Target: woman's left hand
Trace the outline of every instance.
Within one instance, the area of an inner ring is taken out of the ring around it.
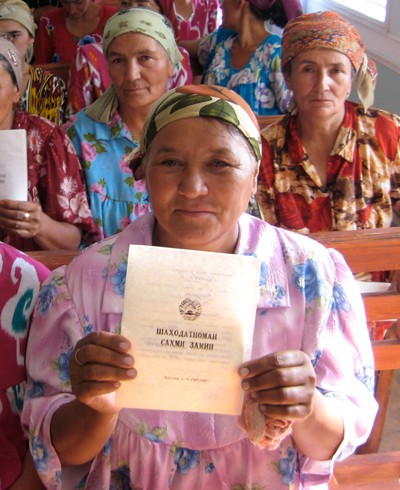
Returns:
[[[315,373],[309,357],[303,351],[291,350],[272,353],[261,358],[244,363],[239,369],[239,373],[242,378],[242,388],[249,395],[251,399],[258,403],[260,411],[269,417],[282,420],[303,419],[311,415],[315,393],[316,379]]]
[[[31,238],[37,235],[40,231],[43,212],[40,203],[36,202],[28,201],[4,200],[0,200],[0,227],[5,229],[24,238]]]

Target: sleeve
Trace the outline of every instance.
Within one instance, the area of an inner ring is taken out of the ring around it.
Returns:
[[[40,64],[51,63],[54,50],[53,41],[53,30],[50,21],[49,17],[43,15],[40,19],[38,28],[36,34],[34,45],[34,64]]]
[[[66,95],[66,87],[64,81],[59,77],[48,73],[48,77],[41,94],[41,108],[40,115],[53,122],[57,125],[61,125],[63,123],[64,115],[64,107]]]
[[[278,219],[276,213],[277,206],[274,188],[273,149],[268,140],[264,137],[262,132],[262,157],[259,170],[256,199],[262,213],[264,220],[270,224],[274,225],[278,225]]]
[[[173,87],[176,87],[191,84],[193,79],[193,75],[190,63],[190,59],[189,54],[185,48],[179,47],[179,50],[183,58],[182,61],[174,66]]]
[[[321,315],[324,320],[318,336],[318,342],[312,362],[317,376],[317,388],[342,416],[344,425],[344,438],[331,461],[314,461],[303,457],[301,464],[301,474],[306,485],[320,484],[328,481],[332,472],[334,461],[343,459],[353,453],[357,447],[366,440],[372,428],[378,407],[374,395],[374,360],[366,322],[362,299],[352,273],[341,255],[336,250],[329,250],[334,269],[334,278],[326,275],[320,284],[324,288],[328,288],[327,301],[321,305]]]
[[[70,140],[62,127],[54,126],[48,137],[44,151],[43,159],[45,163],[46,171],[40,180],[39,186],[40,198],[44,211],[55,220],[67,222],[76,225],[82,229],[85,240],[89,239],[94,230],[94,223],[91,211],[89,207],[81,166]]]
[[[99,98],[109,85],[109,76],[106,67],[106,62],[102,60],[103,57],[101,45],[95,43],[90,45],[78,46],[75,61],[71,64],[70,79],[68,94],[67,113],[68,118],[91,104]]]
[[[214,49],[215,51],[217,37],[216,34],[208,34],[201,39],[199,43],[198,54],[198,60],[200,64],[203,68],[205,71],[209,66],[214,55]]]
[[[74,399],[71,390],[69,378],[69,360],[77,341],[84,336],[84,327],[79,318],[66,282],[66,266],[55,270],[44,284],[39,294],[32,320],[26,358],[28,377],[22,416],[22,424],[29,429],[31,451],[37,471],[46,487],[55,490],[61,490],[62,479],[61,464],[55,449],[52,445],[50,431],[50,425],[53,414],[62,405]]]
[[[219,0],[210,0],[209,11],[209,16],[207,29],[208,33],[212,33],[217,29],[219,28],[222,23],[222,10],[220,6]]]
[[[269,74],[272,89],[275,96],[276,101],[277,105],[282,113],[287,112],[288,107],[291,96],[291,91],[287,88],[282,71],[281,66],[281,47],[280,43],[274,45],[274,49],[268,64],[265,68]],[[269,59],[266,56],[265,59]]]

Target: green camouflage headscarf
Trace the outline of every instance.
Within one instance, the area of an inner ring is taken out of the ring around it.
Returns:
[[[169,123],[186,118],[197,117],[215,118],[226,122],[237,128],[249,142],[253,150],[258,164],[260,163],[262,150],[258,122],[249,105],[236,93],[226,88],[212,85],[188,85],[171,90],[161,97],[147,117],[141,134],[140,149],[141,158],[145,155],[152,141],[158,132]]]

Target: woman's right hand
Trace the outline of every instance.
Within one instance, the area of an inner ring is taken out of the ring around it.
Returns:
[[[77,342],[69,363],[71,385],[73,393],[78,400],[100,413],[105,414],[114,414],[120,410],[115,403],[115,392],[121,385],[121,381],[135,378],[137,374],[134,368],[134,359],[129,353],[131,345],[128,339],[122,336],[105,332],[97,332],[88,335]]]

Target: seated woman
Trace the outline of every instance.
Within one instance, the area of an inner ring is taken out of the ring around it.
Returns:
[[[241,488],[302,489],[319,484],[326,489],[334,460],[346,457],[368,436],[377,409],[373,394],[373,357],[365,323],[363,305],[352,275],[341,255],[301,235],[276,228],[244,212],[251,195],[255,192],[261,144],[257,123],[249,106],[234,92],[221,87],[195,85],[176,88],[158,100],[148,117],[140,141],[143,171],[154,211],[137,219],[121,233],[87,249],[65,268],[58,269],[42,289],[31,328],[27,357],[29,377],[22,421],[29,424],[33,457],[44,484],[60,490],[68,477],[69,488],[139,488],[156,490]],[[255,256],[263,261],[259,284],[271,287],[261,287],[256,315],[251,360],[237,367],[246,400],[240,425],[235,417],[205,413],[116,408],[114,395],[124,381],[137,377],[128,339],[120,335],[127,257],[130,244]]]
[[[43,249],[73,249],[79,246],[83,231],[88,241],[94,228],[93,220],[88,204],[79,161],[65,132],[62,128],[39,116],[15,110],[14,106],[18,104],[22,86],[22,62],[13,44],[7,40],[0,38],[0,84],[1,88],[0,130],[25,129],[27,138],[28,186],[27,201],[0,199],[0,239],[23,251]]]
[[[301,5],[299,0],[242,0],[238,2],[227,0],[222,3],[223,15],[223,27],[210,36],[203,38],[200,43],[199,50],[199,61],[203,68],[202,83],[225,86],[235,91],[245,99],[255,113],[260,116],[280,114],[286,111],[290,95],[285,83],[281,70],[280,54],[281,50],[281,36],[266,31],[266,20],[282,28],[288,21],[301,14]]]
[[[46,279],[50,272],[45,266],[10,246],[0,242],[0,265],[1,275],[0,310],[0,483],[0,489],[20,489],[41,490],[45,488],[38,476],[29,451],[27,437],[24,433],[20,420],[26,383],[26,374],[24,362],[27,337],[30,317],[38,295],[41,283]]]
[[[63,122],[64,112],[64,104],[66,97],[66,88],[63,80],[51,73],[40,68],[30,64],[33,54],[33,46],[35,35],[35,25],[33,17],[26,3],[21,0],[3,0],[0,4],[0,34],[12,41],[18,51],[22,61],[23,83],[19,107],[20,110],[40,115],[59,125]]]
[[[103,29],[108,18],[117,10],[113,7],[103,5],[92,0],[61,0],[61,8],[55,8],[48,11],[40,20],[34,48],[35,54],[35,63],[39,64],[50,63],[72,63],[75,59],[77,46],[94,42],[101,42]]]
[[[105,93],[94,103],[80,112],[67,123],[68,133],[84,168],[92,213],[96,223],[98,239],[112,235],[122,230],[134,219],[148,210],[148,198],[144,182],[135,180],[126,158],[138,145],[139,136],[146,116],[151,107],[160,96],[166,92],[168,81],[173,72],[173,66],[182,59],[176,44],[172,28],[165,17],[150,9],[138,7],[118,12],[105,25],[103,50],[108,64],[108,70],[112,83]]]
[[[328,12],[306,14],[288,23],[283,33],[282,52],[282,65],[286,81],[293,94],[292,111],[279,122],[263,130],[263,157],[259,174],[257,198],[266,220],[275,225],[304,233],[328,230],[346,230],[387,227],[392,223],[393,211],[400,213],[400,117],[371,107],[376,74],[375,67],[367,58],[364,44],[357,30],[337,14]],[[357,92],[363,104],[347,101],[355,74]]]
[[[71,64],[70,79],[68,90],[67,118],[96,101],[107,89],[111,82],[107,67],[107,61],[104,55],[102,43],[92,43],[78,46],[75,62]],[[183,48],[179,48],[182,56],[182,60],[174,65],[174,71],[173,75],[168,82],[168,88],[171,88],[191,83],[193,78],[190,64],[189,53]],[[150,8],[155,11],[164,14],[161,2],[158,0],[120,0],[120,9],[142,6]]]

